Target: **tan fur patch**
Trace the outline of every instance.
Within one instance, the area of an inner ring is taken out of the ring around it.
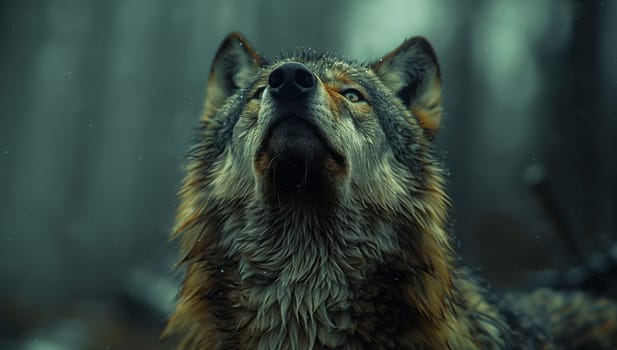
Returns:
[[[322,83],[322,85],[326,93],[327,103],[332,116],[335,120],[339,118],[340,110],[340,104],[344,103],[343,98],[340,94],[336,88],[328,84]]]

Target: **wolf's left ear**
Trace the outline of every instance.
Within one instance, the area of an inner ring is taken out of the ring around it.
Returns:
[[[207,86],[204,118],[208,118],[218,111],[229,97],[249,79],[253,76],[264,62],[263,57],[256,52],[245,37],[241,33],[234,32],[227,36],[219,47],[216,54],[211,68]]]
[[[371,67],[383,83],[387,87],[397,94],[397,95],[417,119],[420,125],[433,137],[439,127],[442,113],[441,102],[441,89],[440,70],[436,55],[430,43],[424,37],[414,37],[405,41],[396,49],[374,63]]]

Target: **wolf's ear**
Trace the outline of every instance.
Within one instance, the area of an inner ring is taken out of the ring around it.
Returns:
[[[399,47],[376,62],[370,67],[382,81],[384,85],[397,94],[397,95],[417,119],[420,125],[432,136],[437,132],[440,124],[442,110],[441,105],[441,89],[440,70],[436,55],[430,43],[424,37],[414,37],[403,42]]]
[[[204,118],[208,118],[218,111],[225,102],[227,98],[231,95],[256,73],[265,60],[256,52],[242,34],[235,32],[228,35],[224,40],[218,49],[211,68],[207,86]]]

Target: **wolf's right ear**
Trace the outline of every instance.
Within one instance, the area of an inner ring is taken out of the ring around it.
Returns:
[[[404,41],[400,46],[373,64],[371,68],[386,86],[397,95],[431,137],[436,133],[440,125],[442,109],[441,104],[441,89],[440,70],[436,55],[430,43],[424,37],[414,37]]]
[[[264,62],[263,57],[256,52],[242,34],[235,32],[228,35],[224,40],[218,49],[211,68],[207,86],[204,118],[208,118],[218,111],[229,97],[249,79],[254,75]]]

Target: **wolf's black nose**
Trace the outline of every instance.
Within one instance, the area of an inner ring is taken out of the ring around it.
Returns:
[[[281,65],[270,74],[268,82],[272,96],[276,98],[284,99],[297,98],[306,95],[310,92],[315,89],[316,83],[314,75],[305,65],[297,62],[289,62]]]

